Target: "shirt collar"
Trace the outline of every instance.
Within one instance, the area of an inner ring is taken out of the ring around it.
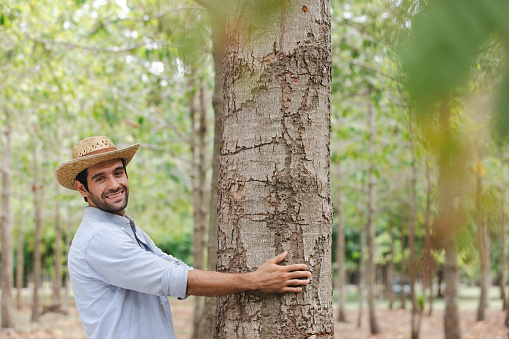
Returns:
[[[130,221],[133,220],[128,216],[123,217],[119,215],[113,213],[107,212],[98,208],[88,206],[84,208],[84,217],[97,217],[103,220],[106,220],[122,227],[127,226],[125,225],[130,225]]]

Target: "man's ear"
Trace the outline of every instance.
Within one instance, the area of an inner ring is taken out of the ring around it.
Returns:
[[[82,196],[86,198],[87,196],[88,198],[89,194],[85,187],[82,183],[77,180],[75,180],[75,186],[76,188]]]

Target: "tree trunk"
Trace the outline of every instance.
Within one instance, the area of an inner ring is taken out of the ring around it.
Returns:
[[[14,310],[12,297],[13,279],[13,273],[12,216],[10,202],[10,186],[11,164],[11,152],[12,126],[11,117],[9,111],[5,109],[5,127],[4,131],[5,137],[2,153],[2,203],[0,224],[1,234],[1,293],[1,328],[14,328]]]
[[[426,169],[427,191],[426,205],[425,220],[425,252],[423,258],[423,282],[424,288],[429,289],[429,295],[428,300],[429,306],[428,315],[431,316],[433,307],[433,281],[434,261],[433,257],[431,253],[431,241],[430,220],[431,198],[431,189],[430,168],[428,160],[426,158]]]
[[[459,319],[458,300],[458,252],[457,245],[455,241],[460,225],[458,214],[454,205],[454,201],[457,183],[462,177],[463,164],[459,158],[461,156],[459,148],[454,139],[450,124],[450,110],[449,101],[445,100],[440,109],[440,131],[441,137],[440,150],[438,162],[439,174],[438,182],[439,206],[439,214],[435,223],[435,231],[436,239],[442,242],[445,253],[445,261],[443,271],[446,287],[445,296],[444,329],[445,339],[459,339],[461,335]]]
[[[204,198],[205,174],[205,148],[206,119],[203,95],[203,87],[200,81],[198,97],[200,103],[199,110],[196,109],[195,103],[196,95],[195,90],[191,87],[190,100],[190,107],[191,129],[190,139],[191,157],[191,176],[193,191],[193,206],[194,210],[193,214],[194,222],[193,245],[193,267],[200,270],[204,270],[205,238],[205,220],[204,216],[205,204]],[[195,339],[199,328],[200,317],[204,301],[204,297],[195,297],[193,336]],[[196,121],[196,113],[199,113],[198,124]]]
[[[330,194],[330,109],[331,69],[330,2],[323,0],[312,0],[304,6],[297,2],[284,2],[284,6],[278,8],[270,1],[249,1],[232,2],[227,17],[224,66],[224,108],[219,181],[219,231],[218,270],[224,272],[245,272],[253,270],[275,255],[287,250],[289,254],[284,264],[306,263],[312,274],[309,285],[299,294],[264,294],[257,291],[218,297],[216,338],[305,338],[310,337],[333,338],[331,247],[332,237],[332,206]],[[274,9],[262,17],[253,12],[265,10],[268,6]]]
[[[416,215],[417,193],[416,187],[417,183],[417,168],[415,156],[413,125],[409,121],[410,143],[410,149],[412,161],[411,171],[410,188],[411,195],[409,205],[409,213],[408,232],[410,252],[409,263],[409,279],[411,294],[412,313],[411,320],[411,339],[418,339],[420,334],[420,326],[422,313],[420,308],[417,304],[415,288],[416,273],[415,234],[415,221]]]
[[[21,219],[21,212],[17,221],[17,255],[16,288],[17,289],[16,294],[16,300],[17,310],[21,309],[21,292],[23,287],[24,269],[24,241],[23,226],[24,220]]]
[[[368,189],[369,201],[368,212],[367,235],[368,256],[367,273],[367,287],[368,297],[369,317],[371,334],[375,335],[381,332],[377,321],[375,299],[375,263],[374,259],[375,255],[375,227],[374,223],[375,213],[375,180],[374,169],[375,169],[373,144],[375,132],[374,117],[372,105],[368,105],[369,133],[369,140],[368,151],[370,159],[370,163],[368,177]]]
[[[34,201],[35,221],[34,258],[33,281],[34,285],[33,296],[31,321],[36,323],[39,319],[39,287],[41,279],[41,239],[42,217],[42,190],[43,186],[39,181],[39,170],[37,152],[36,148],[37,148],[35,141],[33,144],[32,157],[33,181],[32,189]]]
[[[367,228],[365,225],[361,230],[361,245],[359,262],[358,273],[358,307],[357,324],[357,328],[361,328],[362,325],[363,307],[365,297],[366,265],[367,262],[366,257],[367,230]]]
[[[65,315],[69,313],[70,285],[70,279],[68,265],[66,264],[64,269],[65,271],[64,297],[62,307],[62,311]],[[66,224],[66,235],[65,239],[66,249],[66,263],[68,263],[68,257],[70,249],[72,237],[72,212],[70,207],[68,207],[68,218]]]
[[[480,295],[477,313],[477,321],[483,321],[485,318],[485,310],[487,306],[488,290],[488,269],[487,246],[486,232],[484,218],[484,214],[482,210],[481,200],[482,192],[482,173],[478,168],[477,179],[476,199],[477,221],[477,244],[480,260],[480,269],[481,273],[480,282]]]
[[[405,265],[405,251],[406,247],[405,245],[404,224],[404,220],[403,216],[404,214],[404,210],[401,206],[400,213],[400,240],[401,250],[402,256],[401,254],[400,269],[400,303],[401,301],[400,308],[402,309],[406,309],[406,294],[404,290],[405,284],[405,270],[406,272]]]
[[[223,70],[224,28],[224,16],[221,10],[218,11],[219,6],[214,6],[215,0],[210,7],[206,7],[212,16],[212,35],[214,66],[215,73],[214,78],[214,90],[212,102],[214,113],[214,141],[212,161],[212,173],[210,189],[209,210],[207,264],[207,270],[215,270],[217,263],[217,244],[218,240],[217,236],[218,222],[217,206],[218,200],[218,180],[220,151],[221,131],[221,119],[223,107]],[[205,339],[213,337],[215,324],[216,298],[205,298],[204,304],[200,318],[200,323],[196,333],[196,338]]]
[[[390,247],[390,259],[388,260],[387,277],[387,290],[389,302],[389,309],[392,310],[394,306],[395,298],[395,294],[393,289],[394,281],[394,271],[395,273],[394,256],[395,251],[394,244],[395,240],[393,226],[395,220],[391,217],[390,221],[389,230],[391,240]]]
[[[446,287],[445,296],[444,328],[445,332],[445,339],[461,339],[461,334],[459,324],[458,293],[458,266],[457,259],[458,251],[455,244],[450,241],[445,249],[445,255],[444,274]]]
[[[60,294],[62,282],[62,262],[61,255],[62,251],[61,247],[62,235],[61,225],[60,206],[60,201],[58,196],[55,200],[55,219],[56,233],[55,237],[54,260],[54,265],[55,275],[53,281],[53,286],[52,305],[56,306],[61,304],[61,299]],[[57,194],[60,190],[57,186],[56,190]]]
[[[342,198],[342,191],[341,184],[342,186],[341,170],[340,163],[337,166],[337,178],[338,182],[336,206],[338,223],[336,248],[338,271],[337,281],[338,301],[338,321],[343,322],[347,322],[345,312],[345,293],[344,289],[345,281],[345,243],[344,216]]]
[[[501,192],[501,225],[500,225],[501,251],[500,272],[499,279],[500,293],[500,297],[503,302],[503,311],[507,311],[507,299],[505,291],[505,267],[506,263],[505,256],[505,214],[504,207],[505,201],[504,196],[505,192],[503,189]]]

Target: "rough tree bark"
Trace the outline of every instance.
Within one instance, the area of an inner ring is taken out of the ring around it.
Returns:
[[[2,204],[0,220],[1,238],[1,297],[1,328],[13,328],[15,324],[14,319],[14,310],[12,297],[13,279],[13,273],[12,216],[10,204],[11,149],[12,131],[12,125],[10,112],[5,108],[5,114],[4,143],[2,153],[2,162],[1,166],[2,174]]]
[[[217,212],[218,194],[218,182],[219,164],[221,133],[221,121],[223,106],[223,71],[224,27],[224,13],[218,5],[215,0],[208,1],[200,0],[199,3],[206,7],[211,15],[211,21],[214,67],[215,72],[214,77],[214,91],[212,100],[212,104],[214,112],[214,139],[212,161],[212,173],[210,189],[209,212],[207,258],[207,270],[215,270],[217,263],[217,240],[218,216]],[[213,337],[215,324],[216,298],[205,298],[200,319],[200,323],[196,333],[196,338],[204,339]]]
[[[254,270],[270,257],[287,250],[289,255],[283,264],[306,263],[312,274],[309,285],[300,294],[264,294],[257,291],[219,297],[216,314],[216,338],[305,338],[310,337],[333,338],[331,250],[332,208],[330,193],[330,112],[331,66],[330,3],[326,0],[313,0],[304,4],[298,2],[249,0],[232,2],[226,20],[224,71],[224,103],[219,182],[218,270],[224,272],[244,272]],[[264,10],[269,7],[275,9],[262,16],[256,15],[255,10]]]
[[[338,222],[336,248],[338,271],[337,281],[338,301],[338,321],[343,322],[347,322],[345,311],[345,293],[344,289],[345,281],[345,233],[344,216],[342,198],[342,190],[341,185],[342,181],[341,174],[341,167],[339,163],[337,166],[337,179],[339,184],[337,190],[337,197],[336,201],[337,217]]]
[[[375,168],[374,153],[374,145],[373,147],[375,132],[375,119],[371,103],[368,107],[369,131],[369,138],[368,151],[370,162],[368,173],[368,194],[369,200],[368,211],[367,234],[368,259],[367,268],[367,277],[366,281],[367,285],[369,316],[371,334],[374,335],[380,333],[380,328],[378,324],[376,313],[375,292],[376,283],[375,278],[376,273],[375,268],[375,263],[374,259],[375,255],[375,236],[376,238],[374,221],[375,217],[375,176],[374,172]]]

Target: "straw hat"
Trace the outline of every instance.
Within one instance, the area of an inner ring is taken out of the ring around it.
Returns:
[[[76,190],[75,185],[75,179],[78,174],[84,170],[90,167],[103,162],[114,159],[125,159],[125,166],[130,162],[140,145],[141,144],[135,144],[126,148],[121,149],[117,149],[110,139],[105,136],[93,136],[85,139],[77,143],[73,149],[72,156],[72,160],[64,163],[60,165],[55,169],[54,174],[57,181],[63,186],[71,190]]]

